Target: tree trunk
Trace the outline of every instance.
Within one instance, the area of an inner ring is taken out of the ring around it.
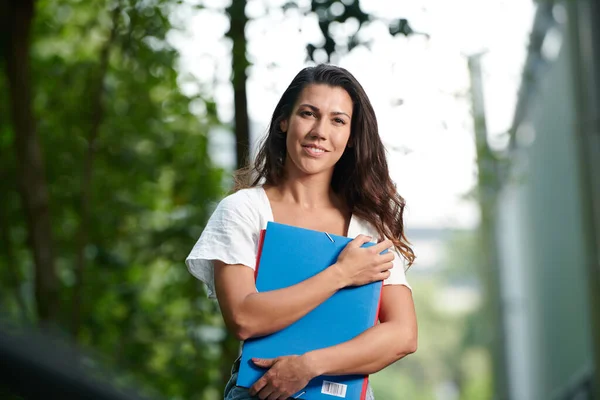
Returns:
[[[247,79],[246,70],[249,64],[246,55],[246,44],[245,29],[248,19],[245,13],[246,1],[232,1],[232,3],[227,9],[230,19],[230,29],[226,35],[233,41],[232,62],[232,80],[234,92],[235,122],[236,150],[236,165],[238,169],[244,167],[249,159],[249,128],[246,87]],[[222,357],[221,374],[223,388],[229,378],[231,365],[239,355],[240,346],[238,340],[228,331],[221,345]]]
[[[21,291],[22,280],[19,271],[19,265],[16,261],[14,255],[10,235],[8,221],[4,207],[0,203],[0,249],[4,248],[4,253],[6,257],[6,261],[9,275],[10,283],[15,292],[15,297],[22,321],[25,325],[29,323],[28,309],[23,295]],[[8,179],[8,178],[2,175],[2,179]]]
[[[246,1],[233,1],[231,5],[226,9],[230,17],[230,29],[227,35],[233,42],[232,59],[232,80],[234,92],[235,125],[236,147],[236,160],[237,168],[241,168],[246,165],[249,159],[249,126],[247,104],[247,95],[246,91],[247,75],[246,70],[249,65],[246,54],[247,41],[245,35],[245,29],[248,19],[245,13]]]
[[[108,66],[109,53],[117,34],[118,19],[121,9],[120,4],[112,11],[112,27],[108,38],[100,53],[100,64],[97,77],[92,81],[91,98],[91,113],[92,119],[87,144],[87,150],[84,162],[81,186],[80,221],[77,238],[77,256],[75,270],[76,279],[73,296],[72,334],[76,338],[81,324],[81,312],[84,300],[83,295],[85,263],[85,249],[88,243],[89,235],[88,229],[91,204],[91,199],[93,167],[97,139],[104,115],[105,110],[103,100],[105,86],[104,82]]]
[[[11,114],[15,135],[15,146],[17,165],[17,175],[19,188],[27,223],[29,244],[32,249],[35,267],[35,295],[38,317],[42,323],[55,321],[58,309],[58,281],[56,276],[49,206],[48,186],[46,181],[44,162],[36,131],[35,120],[33,115],[30,76],[30,61],[29,57],[31,24],[33,19],[35,4],[34,0],[22,0],[18,1],[2,0],[2,8],[5,19],[3,25],[3,50],[6,63],[6,72],[9,88],[9,97],[11,105]]]
[[[496,201],[499,191],[499,169],[497,161],[487,142],[487,130],[483,94],[480,55],[469,56],[468,64],[471,81],[471,93],[473,112],[478,172],[478,197],[481,214],[481,220],[479,228],[481,244],[482,264],[481,275],[486,295],[483,306],[487,324],[486,340],[488,340],[492,362],[493,384],[494,399],[507,399],[509,395],[508,390],[509,386],[507,369],[506,350],[506,339],[503,334],[504,326],[503,319],[504,315],[501,282],[499,268],[499,259],[496,234],[497,228],[494,213],[497,206]]]

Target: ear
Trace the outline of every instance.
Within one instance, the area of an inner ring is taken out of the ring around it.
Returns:
[[[279,125],[280,125],[280,128],[281,132],[286,133],[288,129],[288,120],[286,119],[284,120],[282,120]]]
[[[345,147],[350,148],[354,147],[354,141],[352,136],[348,139],[347,146]]]

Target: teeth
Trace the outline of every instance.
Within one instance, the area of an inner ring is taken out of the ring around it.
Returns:
[[[321,153],[325,152],[324,151],[324,150],[312,147],[306,147],[309,149],[314,152]]]

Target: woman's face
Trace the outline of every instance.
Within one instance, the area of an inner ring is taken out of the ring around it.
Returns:
[[[287,133],[286,141],[287,153],[285,165],[287,173],[296,172],[301,175],[332,174],[334,166],[344,153],[350,137],[353,105],[352,100],[346,90],[340,87],[334,87],[323,84],[311,84],[303,89],[288,119],[281,122],[281,130]]]

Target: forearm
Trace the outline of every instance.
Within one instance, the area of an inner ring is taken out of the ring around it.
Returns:
[[[315,376],[326,375],[338,375],[355,374],[366,375],[375,373],[416,350],[417,339],[415,334],[401,323],[397,322],[387,322],[376,325],[355,338],[349,341],[330,347],[309,352],[304,355],[313,368]]]
[[[248,294],[240,305],[234,319],[239,338],[243,340],[252,337],[263,336],[280,330],[290,325],[298,320],[329,298],[338,290],[346,285],[341,276],[333,266],[306,280],[290,287],[271,291]]]

